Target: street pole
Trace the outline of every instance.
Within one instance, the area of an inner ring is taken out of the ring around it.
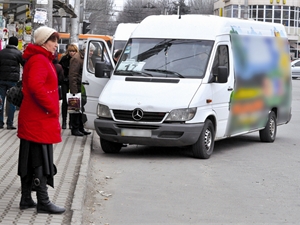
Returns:
[[[52,28],[53,24],[53,0],[47,0],[49,1],[44,1],[42,2],[47,4],[36,4],[34,8],[37,9],[42,9],[46,11],[47,13],[47,18],[45,22],[45,24],[35,24],[35,26],[33,27],[37,28],[41,25],[45,25]],[[37,2],[39,2],[38,0]]]
[[[53,0],[48,0],[47,10],[48,20],[48,26],[52,28],[53,26]]]
[[[75,18],[71,18],[71,31],[70,33],[71,43],[74,43],[78,45],[79,39],[78,41],[79,29],[79,23],[80,15],[79,17],[80,9],[80,0],[75,0],[74,5],[74,13],[78,16]]]
[[[40,21],[34,21],[33,19],[32,27],[33,31],[31,35],[31,38],[33,42],[34,40],[33,35],[35,30],[41,26],[47,26],[52,28],[52,22],[53,4],[53,0],[35,0],[36,3],[33,8],[34,8],[34,19],[36,13],[40,13],[37,11],[42,11],[47,13],[46,18],[44,18]]]

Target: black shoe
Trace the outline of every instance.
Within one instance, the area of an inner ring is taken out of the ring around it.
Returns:
[[[42,203],[38,202],[37,207],[37,213],[41,213],[54,214],[61,214],[65,212],[65,208],[57,206],[49,201],[48,203]]]
[[[71,134],[74,136],[83,136],[85,135],[78,130],[74,130],[70,132],[72,133]]]
[[[13,126],[7,126],[7,129],[10,130],[15,130],[17,128]]]
[[[90,135],[92,133],[90,132],[89,132],[83,129],[84,130],[81,130],[79,131],[85,135]]]

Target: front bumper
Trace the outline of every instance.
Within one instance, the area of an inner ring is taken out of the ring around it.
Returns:
[[[190,124],[179,123],[147,124],[117,122],[110,120],[106,120],[97,118],[94,121],[95,128],[98,135],[102,138],[109,141],[126,144],[134,144],[152,146],[162,146],[166,147],[179,146],[186,146],[194,144],[198,139],[200,135],[204,125],[204,123]],[[126,133],[125,131],[132,131],[131,134]]]

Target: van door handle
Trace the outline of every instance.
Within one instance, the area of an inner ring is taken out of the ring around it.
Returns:
[[[232,87],[228,87],[228,91],[233,91],[233,88]]]
[[[89,82],[87,80],[86,82],[82,82],[83,85],[89,85]]]

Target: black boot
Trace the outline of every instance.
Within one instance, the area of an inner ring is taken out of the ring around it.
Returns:
[[[66,129],[66,119],[63,119],[62,122],[62,129]]]
[[[37,213],[59,214],[60,214],[65,212],[65,208],[57,206],[50,201],[48,196],[47,187],[47,177],[43,175],[43,167],[41,166],[36,168],[35,169],[35,175],[34,184],[36,187],[37,198],[38,202],[37,205]]]
[[[22,210],[30,208],[32,208],[36,207],[36,203],[33,200],[31,196],[32,180],[32,176],[28,176],[28,175],[22,178],[21,179],[21,200],[19,206],[20,209]]]

